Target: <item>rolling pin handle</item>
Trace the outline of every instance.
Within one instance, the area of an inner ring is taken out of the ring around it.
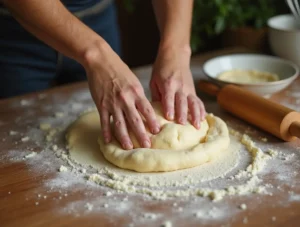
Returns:
[[[296,137],[299,138],[300,138],[300,122],[294,122],[290,125],[289,130],[289,131],[291,135]]]
[[[213,96],[217,96],[220,90],[220,87],[217,85],[213,83],[206,80],[200,80],[198,85],[200,90],[201,90],[201,91]]]

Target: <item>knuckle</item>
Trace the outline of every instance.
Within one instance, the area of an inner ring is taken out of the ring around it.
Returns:
[[[101,109],[107,109],[108,107],[105,101],[101,101],[100,104]]]
[[[138,125],[140,122],[140,118],[136,116],[132,118],[131,119],[131,123],[135,125]]]
[[[109,123],[106,119],[102,119],[101,122],[102,131],[107,131],[109,127]]]
[[[102,132],[104,137],[109,137],[110,136],[110,132],[108,131],[104,131]]]
[[[118,98],[123,101],[126,101],[128,92],[125,90],[123,90],[118,93]]]
[[[177,99],[178,99],[178,100],[181,104],[184,103],[185,99],[181,94]]]
[[[197,109],[198,103],[194,100],[192,100],[191,103],[191,105],[193,109]]]
[[[116,120],[114,123],[116,127],[120,127],[121,125],[121,121],[120,120]]]
[[[146,133],[145,132],[141,132],[138,134],[139,140],[144,141],[149,139]]]
[[[163,84],[165,88],[169,88],[173,86],[174,84],[174,80],[171,78],[166,78],[168,79],[164,80]]]
[[[152,112],[150,108],[147,107],[143,109],[143,112],[148,115],[150,115]]]
[[[163,99],[166,101],[171,100],[172,99],[172,95],[171,97],[170,93],[165,93],[167,94],[163,95]]]
[[[131,90],[134,94],[138,94],[142,93],[143,90],[142,87],[137,84],[131,86]]]
[[[129,138],[127,134],[126,136],[125,132],[123,135],[122,133],[119,137],[119,139],[121,143],[125,143],[129,141]]]

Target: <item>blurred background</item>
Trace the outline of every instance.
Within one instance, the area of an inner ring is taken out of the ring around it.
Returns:
[[[191,45],[193,50],[193,54],[199,54],[206,51],[229,47],[239,46],[243,46],[255,51],[263,53],[270,53],[269,45],[267,39],[267,29],[266,24],[269,17],[290,12],[284,0],[194,0],[194,5],[192,31]],[[155,58],[159,40],[159,35],[155,20],[154,14],[150,0],[116,0],[118,8],[119,23],[121,31],[122,44],[123,48],[123,59],[130,67],[134,67],[152,63]]]

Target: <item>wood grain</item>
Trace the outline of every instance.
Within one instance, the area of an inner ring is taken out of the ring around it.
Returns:
[[[37,162],[35,167],[24,161],[11,160],[5,157],[12,151],[16,152],[29,151],[33,150],[39,153],[44,148],[31,141],[25,144],[19,142],[20,136],[9,136],[9,131],[14,130],[20,133],[25,132],[29,128],[33,128],[38,126],[37,118],[46,117],[48,112],[43,107],[54,105],[58,102],[67,104],[73,95],[88,89],[86,83],[78,83],[41,92],[47,97],[28,107],[20,105],[21,100],[38,100],[41,93],[37,93],[5,100],[0,100],[0,226],[126,226],[136,220],[132,213],[82,212],[62,212],[70,203],[81,201],[88,197],[96,200],[107,199],[104,194],[106,190],[102,187],[96,188],[82,188],[74,186],[74,190],[56,189],[45,185],[57,176],[57,169],[61,163],[58,161],[49,164],[48,171],[37,171],[44,162]],[[130,195],[128,198],[132,203],[142,207],[141,212],[152,212],[161,214],[157,220],[146,222],[142,226],[158,226],[166,220],[171,220],[174,226],[230,226],[234,227],[243,226],[299,226],[300,220],[300,201],[289,201],[289,190],[300,195],[300,175],[295,176],[295,181],[282,185],[278,185],[275,174],[270,173],[265,180],[276,187],[281,186],[282,190],[275,193],[271,196],[254,195],[248,196],[234,196],[226,198],[221,202],[233,207],[245,202],[248,207],[244,212],[236,208],[234,211],[228,210],[231,215],[224,219],[218,219],[211,221],[197,220],[192,216],[182,215],[174,211],[172,204],[176,201],[181,207],[188,207],[193,198],[185,200],[175,199],[164,201],[148,201],[137,195]],[[241,125],[247,125],[221,110],[216,104],[216,100],[200,93],[208,110],[236,124],[237,129],[245,129]],[[268,136],[268,143],[276,145],[284,151],[293,151],[299,147],[299,141],[288,143],[283,143],[275,138],[255,129],[256,132],[250,136]],[[218,55],[248,51],[243,49],[230,49],[198,56],[192,58],[192,67],[200,67],[206,59]],[[133,70],[143,82],[147,81],[151,68],[149,66]],[[273,100],[279,102],[286,98],[285,91],[272,97]],[[208,202],[204,199],[199,201],[199,207]],[[198,70],[194,75],[198,78],[203,77]],[[122,199],[125,195],[116,195],[115,200]],[[295,161],[295,172],[300,170],[299,166]],[[272,220],[272,216],[276,217],[276,221]],[[244,223],[247,216],[248,223]],[[213,206],[219,206],[216,202]],[[65,192],[69,195],[64,196]]]

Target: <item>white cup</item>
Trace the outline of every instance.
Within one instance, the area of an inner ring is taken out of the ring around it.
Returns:
[[[299,24],[291,13],[286,15],[280,15],[273,17],[268,20],[268,26],[269,28],[268,32],[269,42],[272,50],[274,54],[278,56],[289,60],[300,66],[300,28]]]

